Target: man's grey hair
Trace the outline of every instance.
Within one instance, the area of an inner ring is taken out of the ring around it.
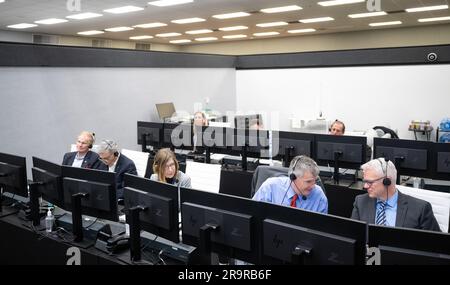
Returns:
[[[393,162],[389,160],[386,165],[386,161],[385,158],[378,158],[370,161],[362,165],[361,168],[364,171],[370,169],[376,171],[380,178],[381,177],[388,176],[386,177],[390,178],[394,185],[397,177],[397,171],[395,166]]]
[[[307,156],[301,155],[302,156],[297,156],[291,161],[289,169],[291,173],[292,171],[298,178],[303,177],[306,172],[311,172],[311,173],[314,177],[318,177],[320,172],[319,168],[317,164],[314,160]]]
[[[112,140],[104,140],[99,144],[97,152],[100,153],[108,152],[113,153],[120,152],[119,148],[117,143]]]

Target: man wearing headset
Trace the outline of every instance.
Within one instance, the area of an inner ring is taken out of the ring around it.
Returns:
[[[328,213],[328,201],[321,187],[316,184],[316,180],[319,174],[319,169],[315,161],[306,156],[296,156],[291,162],[289,169],[288,177],[273,177],[269,178],[265,181],[254,195],[253,200],[255,200],[299,208],[316,212],[324,213]]]
[[[402,193],[396,189],[396,183],[397,171],[394,164],[390,161],[383,158],[379,158],[370,161],[362,165],[364,186],[368,193],[356,196],[351,218],[369,223],[395,227],[400,227],[420,229],[424,230],[441,231],[435,217],[430,203]]]
[[[124,155],[120,153],[117,143],[111,140],[103,140],[99,146],[98,153],[101,161],[104,163],[103,170],[106,170],[110,172],[115,172],[116,182],[117,195],[117,199],[123,199],[124,175],[126,173],[137,175],[136,167],[133,161]]]
[[[84,168],[98,169],[102,167],[102,163],[100,162],[98,154],[92,151],[91,150],[95,141],[95,134],[87,131],[82,131],[77,138],[76,147],[77,151],[64,154],[62,165]]]

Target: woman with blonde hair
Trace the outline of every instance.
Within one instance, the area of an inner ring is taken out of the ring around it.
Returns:
[[[179,170],[179,165],[175,155],[169,148],[164,148],[159,150],[155,156],[153,166],[153,173],[150,178],[152,180],[179,186],[187,188],[191,188],[191,178],[187,175]]]

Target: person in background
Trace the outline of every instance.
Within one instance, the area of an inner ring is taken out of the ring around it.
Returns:
[[[191,188],[191,178],[187,175],[179,170],[179,165],[175,155],[169,148],[163,148],[158,151],[155,156],[153,166],[153,173],[150,178],[152,180],[179,186],[187,188]]]
[[[259,118],[255,118],[255,119],[250,120],[249,125],[249,129],[252,130],[263,130],[264,128],[264,127],[260,119]]]
[[[440,228],[435,217],[430,203],[426,201],[404,194],[397,190],[396,185],[397,170],[393,163],[382,158],[378,158],[370,161],[362,165],[364,187],[368,190],[366,194],[356,196],[352,213],[351,218],[373,224],[395,227],[401,227],[435,231],[440,231]]]
[[[329,130],[331,135],[335,135],[340,136],[344,135],[345,131],[345,125],[343,122],[336,119],[331,125]]]
[[[199,154],[203,153],[203,147],[201,147],[202,143],[202,135],[201,137],[202,131],[202,127],[204,126],[208,126],[208,121],[205,114],[199,111],[194,114],[193,127],[193,153],[195,154]]]
[[[76,147],[77,151],[73,152],[66,153],[63,158],[62,165],[84,168],[99,169],[102,165],[100,160],[98,154],[92,151],[91,150],[95,141],[95,134],[87,131],[83,131],[77,136]]]
[[[124,155],[120,153],[117,143],[111,140],[103,140],[99,146],[98,152],[100,160],[104,163],[102,170],[104,170],[115,173],[116,183],[116,187],[117,199],[123,199],[124,178],[124,174],[127,173],[137,175],[137,170],[135,165],[133,161]]]

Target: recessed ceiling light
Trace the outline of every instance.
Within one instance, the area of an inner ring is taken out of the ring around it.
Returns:
[[[116,14],[119,14],[133,12],[144,10],[144,8],[133,6],[122,6],[124,7],[120,7],[104,10],[104,12]]]
[[[20,24],[11,25],[7,26],[8,28],[19,29],[24,29],[39,26],[35,24],[24,23],[20,23]]]
[[[202,38],[197,38],[194,40],[199,41],[214,41],[218,39],[217,37],[204,37]]]
[[[270,8],[262,9],[261,8],[260,12],[265,13],[276,13],[292,11],[300,10],[303,8],[297,5],[289,5],[291,6],[286,6]]]
[[[187,34],[199,34],[212,33],[213,31],[209,29],[202,29],[200,30],[192,30],[184,32]]]
[[[133,26],[135,28],[151,28],[167,26],[167,24],[158,22],[154,22],[154,23],[141,24]]]
[[[391,21],[389,22],[382,22],[374,23],[370,23],[369,26],[379,26],[394,25],[398,25],[403,23],[400,21]]]
[[[438,5],[436,6],[430,6],[424,7],[410,8],[404,10],[407,12],[419,12],[426,11],[439,10],[448,9],[448,5]]]
[[[176,40],[168,41],[173,44],[188,43],[192,41],[188,39],[179,39],[181,40]]]
[[[105,31],[112,32],[119,32],[133,30],[135,29],[131,27],[121,26],[120,27],[116,27],[110,28],[105,29]]]
[[[231,39],[246,38],[247,36],[248,35],[241,34],[238,34],[234,35],[227,35],[222,37],[222,38],[227,39]]]
[[[251,14],[244,12],[233,12],[235,13],[220,14],[211,16],[214,18],[221,19],[228,19],[232,18],[243,17],[250,16]]]
[[[102,34],[105,32],[96,30],[90,30],[92,31],[87,31],[79,32],[76,34],[83,35],[93,35]]]
[[[318,2],[319,5],[324,6],[330,6],[343,5],[348,4],[361,3],[366,1],[364,0],[334,0],[332,1],[326,1]]]
[[[172,37],[179,36],[182,34],[173,32],[171,33],[166,33],[156,34],[157,37]]]
[[[303,19],[299,20],[299,22],[304,23],[312,23],[319,22],[332,21],[335,19],[331,17],[321,17],[317,18]]]
[[[66,18],[79,20],[93,18],[103,16],[102,14],[88,12],[86,13],[76,14],[68,16],[66,16]]]
[[[5,2],[5,0],[0,0],[0,4],[1,3]]]
[[[180,24],[186,24],[191,23],[202,22],[206,21],[206,20],[202,18],[195,17],[193,18],[189,18],[174,20],[170,21],[173,23]]]
[[[312,28],[306,28],[308,29],[303,29],[289,30],[286,32],[291,33],[305,33],[314,32],[317,30]]]
[[[231,27],[227,27],[219,28],[220,31],[230,31],[241,30],[248,29],[248,27],[246,26],[229,26]]]
[[[256,26],[261,27],[268,27],[281,26],[288,25],[288,23],[286,22],[272,22],[268,23],[264,23],[256,24]]]
[[[426,22],[441,21],[450,20],[450,16],[444,16],[446,17],[442,17],[426,18],[418,19],[419,22]]]
[[[68,20],[55,18],[48,18],[50,19],[45,19],[37,21],[34,22],[38,24],[43,24],[48,25],[61,23],[68,22]]]
[[[152,36],[147,35],[144,35],[140,36],[135,36],[129,37],[129,39],[134,40],[138,40],[151,39],[154,37]]]
[[[387,13],[383,11],[378,11],[380,12],[361,13],[357,14],[351,14],[347,16],[351,18],[356,18],[373,17],[387,15]]]
[[[253,35],[258,37],[263,36],[269,36],[278,35],[281,33],[277,32],[273,31],[275,32],[268,32],[254,33]]]
[[[184,4],[187,3],[191,3],[195,1],[193,0],[159,0],[161,1],[156,1],[148,2],[148,4],[161,7],[176,5]]]

